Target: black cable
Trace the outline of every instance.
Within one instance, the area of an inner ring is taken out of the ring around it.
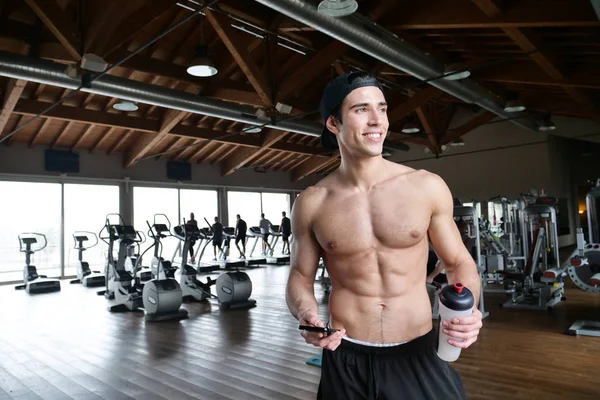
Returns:
[[[114,64],[98,75],[97,76],[93,76],[87,80],[82,77],[82,84],[70,93],[57,101],[26,122],[20,125],[7,135],[0,139],[0,144],[15,134],[28,125],[56,107],[85,87],[88,87],[91,83],[107,74],[108,72],[124,63],[141,51],[147,48],[177,28],[200,14],[204,8],[213,6],[221,0],[213,0],[205,5],[203,5],[197,10],[151,40],[137,49],[130,53],[120,61]]]

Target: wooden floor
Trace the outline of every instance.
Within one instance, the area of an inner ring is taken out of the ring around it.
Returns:
[[[219,311],[215,305],[185,304],[191,318],[177,323],[146,324],[139,313],[112,314],[105,310],[106,301],[92,290],[63,282],[63,291],[54,294],[28,295],[9,286],[0,287],[0,399],[236,399],[314,399],[321,369],[305,364],[305,360],[318,353],[317,349],[305,344],[298,331],[296,321],[289,315],[284,300],[284,290],[289,266],[271,266],[248,271],[254,283],[253,297],[259,304],[252,310]],[[454,367],[461,373],[470,399],[600,399],[598,352],[600,338],[566,336],[561,334],[574,318],[600,319],[600,297],[570,288],[567,302],[561,304],[554,314],[532,311],[505,310],[498,307],[499,297],[487,296],[486,302],[493,315],[486,319],[478,343],[464,352]],[[325,300],[321,287],[316,283],[317,297],[323,304]]]

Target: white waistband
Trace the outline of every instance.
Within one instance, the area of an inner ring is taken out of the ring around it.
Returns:
[[[351,338],[344,336],[343,339],[347,340],[354,343],[367,346],[378,347],[389,347],[401,345],[409,342],[407,341],[396,343],[383,343],[371,342],[363,341]]]

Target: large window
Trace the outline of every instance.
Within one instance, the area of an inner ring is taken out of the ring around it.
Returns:
[[[257,192],[246,192],[228,191],[227,195],[228,201],[228,215],[229,225],[234,227],[236,223],[236,215],[240,214],[241,218],[247,223],[248,227],[254,226],[258,226],[261,212],[261,194]]]
[[[31,264],[35,266],[40,274],[55,278],[61,275],[61,254],[60,243],[61,221],[61,185],[50,183],[12,182],[0,181],[0,209],[2,213],[2,229],[0,229],[0,281],[9,281],[22,280],[25,263],[25,253],[21,252],[18,238],[21,233],[32,232],[45,234],[48,246],[32,255]]]
[[[146,241],[140,244],[140,254],[153,245],[153,240],[148,232],[150,228],[147,224],[153,225],[156,217],[156,223],[167,223],[164,216],[156,214],[164,214],[168,218],[172,233],[174,228],[179,222],[179,214],[178,189],[143,187],[135,186],[133,191],[134,207],[133,211],[134,217],[134,227],[136,231],[140,231],[146,236]],[[168,237],[161,240],[162,247],[158,249],[164,259],[171,260],[179,241],[176,237]],[[149,266],[154,253],[154,248],[145,253],[142,258],[142,266]]]
[[[290,210],[290,199],[288,194],[276,193],[266,193],[262,192],[262,208],[265,218],[269,219],[273,225],[280,225],[282,218],[282,212],[286,212],[287,217],[289,218]],[[274,249],[275,253],[281,253],[283,246],[283,241],[279,238]]]
[[[119,213],[119,187],[115,185],[100,185],[64,184],[64,211],[65,215],[64,226],[65,269],[64,276],[76,275],[78,259],[78,252],[75,248],[76,242],[74,238],[75,233],[87,236],[89,240],[82,243],[83,247],[97,245],[83,252],[83,258],[92,270],[103,271],[107,253],[108,245],[97,237],[104,226],[107,214]]]
[[[218,216],[218,196],[217,191],[211,190],[196,190],[180,189],[180,209],[182,221],[179,222],[183,224],[183,218],[187,221],[190,217],[190,213],[194,213],[195,218],[198,223],[199,228],[208,227],[205,218],[211,225],[214,221],[214,217]]]

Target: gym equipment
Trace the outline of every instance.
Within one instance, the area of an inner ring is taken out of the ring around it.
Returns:
[[[144,283],[152,279],[153,278],[151,270],[149,266],[143,266],[142,264],[143,260],[140,253],[141,253],[140,249],[142,244],[146,243],[146,237],[142,231],[136,231],[137,235],[140,235],[141,241],[132,244],[130,249],[128,249],[129,259],[130,262],[126,262],[126,269],[133,275],[135,280],[143,287]],[[137,265],[137,269],[134,271],[134,265]]]
[[[174,227],[174,236],[183,242],[183,250],[181,265],[180,285],[182,292],[182,297],[183,301],[190,301],[194,300],[203,302],[208,300],[211,296],[210,287],[217,282],[208,277],[206,284],[197,279],[198,271],[191,265],[187,263],[189,250],[192,240],[200,240],[201,234],[197,226],[190,226],[185,224]]]
[[[231,227],[224,227],[223,232],[224,245],[220,254],[217,261],[221,269],[235,269],[246,266],[245,260],[239,259],[226,259],[229,252],[231,240],[235,240],[235,228]]]
[[[248,228],[247,235],[248,241],[252,239],[254,240],[254,243],[248,257],[245,261],[247,266],[265,264],[267,263],[267,259],[264,257],[254,257],[253,255],[256,247],[259,242],[263,237],[258,226],[253,226]]]
[[[324,262],[322,258],[320,258],[318,266],[318,269],[321,269],[321,273],[318,278],[315,279],[315,283],[316,282],[320,283],[322,287],[323,287],[326,294],[330,294],[332,285],[331,283],[331,279],[326,269]]]
[[[197,248],[195,253],[198,259],[197,266],[198,273],[209,273],[215,271],[220,270],[220,265],[215,261],[208,262],[202,261],[203,256],[206,249],[212,242],[213,234],[212,230],[209,226],[209,228],[200,228],[200,241]]]
[[[584,291],[593,293],[600,294],[600,244],[595,243],[585,244],[584,234],[582,228],[578,228],[577,233],[577,248],[569,258],[568,263],[567,271],[574,284]],[[580,335],[600,337],[600,321],[591,321],[577,320],[566,330],[566,334],[574,336]]]
[[[596,186],[587,194],[586,198],[586,202],[589,234],[588,238],[590,243],[595,243],[600,242],[600,215],[598,209],[600,205],[600,178],[596,182]]]
[[[30,264],[31,262],[31,255],[38,251],[42,251],[47,245],[46,235],[39,233],[22,233],[18,236],[20,247],[20,252],[25,252],[26,262],[23,271],[23,278],[24,284],[15,286],[15,290],[21,290],[25,289],[28,294],[56,292],[61,290],[60,280],[58,279],[49,278],[45,275],[38,275],[36,267]],[[32,245],[39,243],[38,238],[43,239],[43,245],[35,249],[32,249]]]
[[[481,256],[481,248],[479,226],[476,208],[469,206],[460,206],[454,206],[453,213],[453,217],[461,236],[463,243],[474,259],[476,265],[481,279],[481,288],[479,297],[478,308],[482,314],[482,320],[491,314],[485,310],[483,286],[484,288],[485,270]],[[432,303],[432,319],[438,319],[439,315],[439,293],[443,288],[447,286],[447,283],[440,283],[435,281],[427,285],[427,289]]]
[[[148,235],[154,239],[153,244],[147,250],[154,247],[154,255],[150,267],[153,277],[154,278],[144,284],[142,295],[143,299],[143,307],[146,313],[145,320],[154,322],[172,320],[180,320],[189,318],[187,310],[181,308],[182,302],[182,290],[179,284],[174,278],[175,268],[172,267],[171,262],[165,260],[161,257],[162,249],[161,239],[171,236],[170,231],[170,222],[165,214],[154,214],[154,222],[152,226],[147,222],[149,228]],[[157,222],[158,215],[166,218],[167,224]]]
[[[226,309],[248,308],[256,306],[256,300],[251,299],[249,298],[252,292],[252,283],[249,277],[245,272],[239,271],[226,272],[219,275],[216,281],[216,291],[220,307]]]
[[[83,251],[92,248],[98,244],[98,238],[96,234],[92,232],[82,231],[77,231],[73,233],[74,243],[74,249],[78,250],[77,279],[70,281],[71,284],[77,284],[82,283],[84,287],[92,287],[105,286],[106,282],[106,277],[101,271],[92,271],[89,267],[89,263],[84,261],[83,260]],[[92,245],[84,246],[84,242],[89,241],[89,237],[94,237],[95,241]]]
[[[270,234],[272,238],[270,243],[271,249],[271,253],[267,257],[267,263],[272,264],[284,264],[290,262],[290,256],[282,254],[278,255],[273,254],[275,247],[280,237],[284,236],[279,230],[279,225],[269,227]]]
[[[108,214],[103,228],[100,232],[99,238],[108,244],[107,259],[105,271],[106,290],[98,292],[98,295],[103,295],[109,302],[108,310],[112,312],[121,311],[135,311],[140,310],[143,305],[142,295],[140,283],[135,274],[138,261],[131,268],[131,251],[135,244],[142,241],[140,234],[130,225],[126,225],[120,214]],[[117,261],[114,258],[114,245],[115,241],[119,241],[119,248]],[[116,224],[111,224],[110,218],[115,216],[119,218]],[[107,236],[102,236],[102,232],[106,230]],[[126,269],[134,270],[133,274]],[[127,268],[125,264],[129,264]]]
[[[524,210],[524,222],[526,229],[525,239],[528,251],[526,264],[523,270],[515,272],[506,271],[502,273],[506,290],[515,289],[508,300],[502,306],[506,308],[512,308],[542,310],[550,310],[561,301],[567,300],[564,294],[564,280],[567,276],[565,269],[559,265],[559,251],[555,205],[559,202],[557,198],[545,196],[537,198],[535,204],[528,205]]]

